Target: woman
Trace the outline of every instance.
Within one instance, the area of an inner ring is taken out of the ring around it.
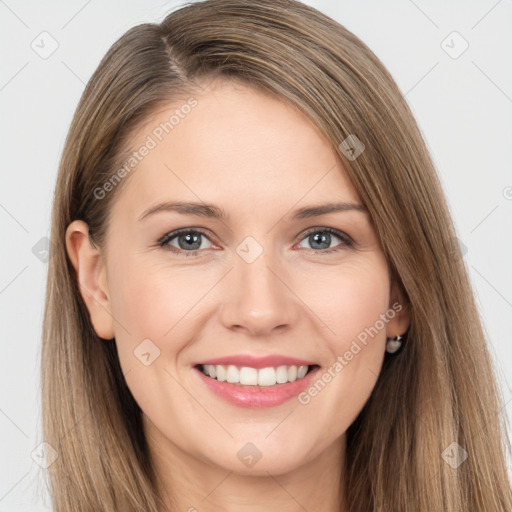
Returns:
[[[45,441],[59,454],[49,469],[55,511],[302,510],[329,511],[504,511],[512,509],[512,499],[505,464],[505,433],[499,422],[500,401],[484,335],[443,193],[416,123],[395,82],[374,54],[348,30],[312,8],[290,0],[210,0],[176,9],[160,24],[144,24],[131,29],[112,46],[89,82],[75,114],[62,157],[55,194],[51,237],[57,248],[50,260],[44,328],[42,372]]]

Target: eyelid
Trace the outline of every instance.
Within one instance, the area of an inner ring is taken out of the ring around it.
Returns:
[[[349,235],[342,231],[338,229],[325,226],[316,226],[318,227],[307,228],[309,229],[299,235],[298,241],[302,241],[306,237],[313,233],[320,232],[326,232],[334,235],[341,239],[345,244],[349,245],[353,245],[354,241]],[[321,252],[327,252],[325,251],[318,251]]]
[[[157,245],[172,252],[179,254],[184,254],[185,256],[198,255],[205,250],[196,249],[189,251],[182,250],[168,244],[168,242],[183,233],[198,233],[203,235],[210,240],[211,243],[216,243],[210,239],[216,237],[208,230],[204,228],[187,227],[171,231],[165,234],[158,240]],[[332,234],[340,239],[342,243],[337,246],[323,250],[317,249],[306,249],[316,254],[327,253],[327,254],[341,250],[339,246],[350,247],[354,245],[354,240],[344,232],[338,229],[325,226],[317,226],[309,228],[298,236],[293,245],[307,238],[310,234],[320,232]]]
[[[160,246],[164,246],[171,240],[184,233],[199,233],[203,235],[209,239],[213,243],[212,239],[215,240],[213,233],[208,230],[203,228],[188,227],[186,228],[182,228],[168,232],[161,237],[156,243]],[[194,252],[192,251],[184,251],[187,252]]]

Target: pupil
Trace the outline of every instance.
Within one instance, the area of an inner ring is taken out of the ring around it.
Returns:
[[[200,235],[196,234],[188,234],[180,236],[180,240],[183,240],[182,239],[186,240],[185,248],[194,249],[198,249],[200,246],[200,242],[198,242],[199,238]],[[197,247],[195,246],[193,247],[194,243]],[[181,247],[181,242],[180,245]]]
[[[322,244],[326,244],[326,246],[322,247],[315,247],[318,248],[328,248],[330,244],[330,234],[328,233],[314,233],[316,234],[312,235],[314,241],[312,245],[316,244],[317,243]]]

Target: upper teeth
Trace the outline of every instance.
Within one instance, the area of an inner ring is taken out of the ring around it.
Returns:
[[[282,383],[292,382],[305,376],[308,370],[309,366],[290,366],[268,367],[260,369],[249,367],[243,367],[239,368],[234,365],[202,365],[202,370],[204,374],[220,381],[226,381],[229,383],[239,383],[242,385],[249,385],[270,386]]]

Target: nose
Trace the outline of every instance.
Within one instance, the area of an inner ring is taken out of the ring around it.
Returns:
[[[221,321],[226,328],[243,332],[253,336],[267,336],[291,328],[300,317],[300,301],[289,287],[287,273],[278,262],[264,251],[255,261],[249,263],[237,254],[234,254],[234,267],[227,277],[224,283],[225,289],[220,310]]]

